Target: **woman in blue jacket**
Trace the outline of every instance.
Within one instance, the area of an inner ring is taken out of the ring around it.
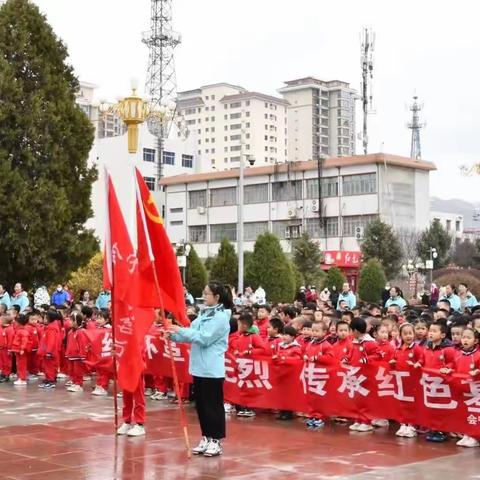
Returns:
[[[195,454],[202,454],[209,457],[221,455],[222,451],[220,440],[225,437],[225,417],[223,393],[223,385],[225,377],[225,352],[227,351],[231,312],[233,305],[232,294],[230,288],[212,281],[205,288],[203,294],[205,308],[197,318],[192,323],[189,328],[185,328],[173,325],[169,331],[172,341],[192,343],[190,358],[189,371],[193,378],[196,406],[198,416],[203,436],[198,446],[191,451]]]

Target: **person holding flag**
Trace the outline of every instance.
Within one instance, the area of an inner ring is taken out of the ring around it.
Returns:
[[[192,344],[190,356],[189,371],[193,378],[196,408],[202,433],[202,438],[198,446],[192,449],[192,453],[196,455],[202,454],[207,457],[222,455],[222,449],[221,440],[226,436],[223,390],[225,375],[225,353],[228,347],[228,338],[230,330],[230,320],[233,303],[231,288],[212,281],[204,289],[203,293],[204,303],[206,307],[189,328],[173,325],[167,330],[167,334],[174,342],[186,342]]]

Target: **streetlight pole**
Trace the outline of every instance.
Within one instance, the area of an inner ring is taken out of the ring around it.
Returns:
[[[243,293],[244,287],[244,249],[243,238],[244,234],[243,215],[244,189],[244,169],[243,146],[243,132],[242,135],[242,148],[240,158],[239,177],[238,210],[237,242],[238,262],[238,285],[237,292]]]

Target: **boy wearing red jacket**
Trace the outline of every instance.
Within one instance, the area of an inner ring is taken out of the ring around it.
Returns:
[[[350,325],[352,332],[353,339],[352,344],[352,348],[349,357],[345,359],[344,363],[351,366],[355,367],[381,360],[381,355],[377,344],[374,340],[367,332],[367,324],[366,319],[359,317],[353,319]],[[368,420],[368,418],[362,416],[349,427],[350,431],[369,432],[373,430],[373,427]]]
[[[390,362],[394,357],[395,349],[391,343],[389,339],[389,335],[388,326],[380,324],[377,329],[375,335],[376,342],[378,346],[380,356],[383,361]]]
[[[45,376],[45,380],[39,386],[39,388],[49,389],[54,388],[59,365],[61,342],[61,335],[59,318],[59,314],[53,310],[49,310],[46,315],[47,324],[43,332],[41,340],[40,338],[38,355],[40,355],[43,359],[43,368]]]
[[[313,323],[311,334],[312,338],[311,342],[306,345],[304,352],[304,360],[308,366],[308,364],[312,364],[320,366],[324,366],[334,362],[333,349],[327,338],[328,328],[325,322],[321,321]],[[323,427],[325,425],[323,415],[315,410],[311,410],[309,413],[309,418],[306,422],[307,427],[314,429]]]
[[[10,381],[10,376],[12,372],[13,356],[12,349],[12,345],[15,334],[16,329],[16,325],[11,314],[7,313],[2,319],[3,323],[3,327],[4,345],[5,345],[3,366],[1,383]]]
[[[267,332],[268,333],[268,337],[267,341],[269,350],[272,356],[278,354],[278,347],[282,340],[282,336],[285,327],[283,322],[279,317],[274,317],[270,319],[270,320]]]
[[[38,374],[39,370],[38,365],[38,354],[39,341],[40,337],[38,333],[42,331],[39,327],[39,323],[41,319],[41,315],[38,311],[34,310],[28,316],[28,323],[26,326],[30,336],[31,346],[31,350],[28,357],[27,367],[31,377],[30,379],[35,379]]]
[[[90,342],[83,327],[83,323],[84,319],[82,314],[77,311],[73,311],[71,317],[71,329],[68,333],[65,355],[68,360],[72,362],[71,375],[72,385],[67,388],[67,391],[72,392],[83,392],[83,378],[87,370],[85,363],[84,363],[90,346]]]
[[[21,314],[16,318],[17,327],[13,341],[11,351],[15,354],[18,378],[13,384],[17,386],[27,386],[27,367],[28,355],[31,349],[31,341],[29,332],[26,326],[28,322],[28,315]]]
[[[259,330],[259,334],[262,340],[266,341],[268,336],[269,317],[271,312],[271,307],[268,305],[260,305],[257,310],[257,319],[255,323]]]
[[[336,341],[332,345],[332,351],[334,358],[341,362],[345,362],[349,357],[351,353],[352,347],[352,343],[350,327],[349,323],[342,320],[337,322],[336,327]]]

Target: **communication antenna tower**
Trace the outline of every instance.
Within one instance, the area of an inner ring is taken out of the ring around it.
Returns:
[[[363,125],[362,138],[364,154],[367,154],[368,148],[368,114],[373,113],[373,80],[374,60],[373,55],[375,43],[375,34],[371,28],[364,28],[361,37],[361,68],[362,72],[361,91],[361,96],[363,115]]]
[[[413,103],[410,107],[410,111],[412,112],[412,121],[406,125],[407,127],[412,130],[410,156],[412,159],[421,160],[421,155],[420,130],[425,127],[425,123],[420,123],[420,112],[424,106],[418,103],[418,96],[414,94],[413,99]]]

